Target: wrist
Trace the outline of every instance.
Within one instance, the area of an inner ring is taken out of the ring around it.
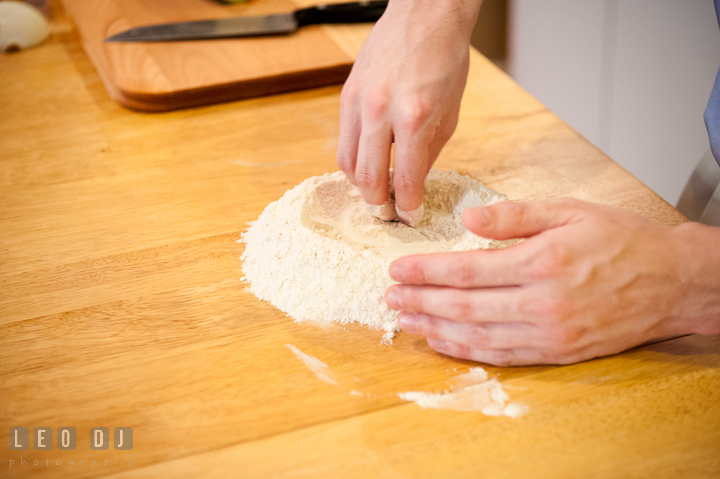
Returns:
[[[678,333],[720,334],[720,228],[708,226],[693,222],[689,222],[674,227],[672,232],[677,255],[678,283],[681,300],[678,308],[674,315],[677,319],[676,329]]]

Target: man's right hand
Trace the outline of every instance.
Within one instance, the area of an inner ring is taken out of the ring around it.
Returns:
[[[395,219],[395,209],[401,220],[415,227],[421,220],[425,176],[457,126],[460,104],[467,77],[469,62],[469,40],[482,0],[463,0],[432,2],[407,0],[391,0],[385,14],[377,23],[361,50],[341,94],[340,129],[337,162],[352,184],[356,185],[374,215],[385,220]],[[395,142],[393,181],[396,202],[393,208],[388,189],[392,142]]]

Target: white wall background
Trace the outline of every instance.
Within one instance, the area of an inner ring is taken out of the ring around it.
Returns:
[[[508,71],[521,85],[578,131],[669,202],[675,205],[696,163],[709,146],[703,120],[703,113],[720,61],[720,37],[712,0],[511,0],[509,8]]]

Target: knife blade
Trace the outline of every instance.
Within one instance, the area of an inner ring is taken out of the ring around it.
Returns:
[[[261,16],[240,17],[150,25],[130,29],[107,38],[104,42],[148,42],[202,40],[289,34],[307,25],[323,24],[372,22],[378,20],[387,6],[388,0],[374,0],[335,4],[322,4],[285,13]]]

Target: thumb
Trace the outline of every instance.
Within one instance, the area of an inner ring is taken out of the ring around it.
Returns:
[[[538,234],[546,230],[566,225],[580,220],[581,214],[580,202],[577,200],[564,198],[540,201],[516,202],[508,201],[484,207],[469,208],[463,212],[463,223],[471,232],[487,238],[502,240],[517,238],[527,238]]]

